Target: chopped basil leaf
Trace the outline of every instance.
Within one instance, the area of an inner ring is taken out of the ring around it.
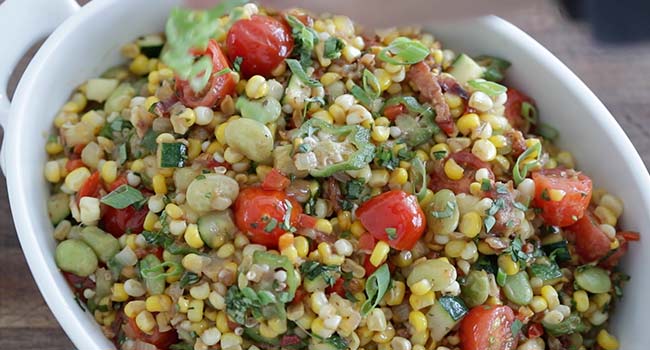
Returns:
[[[546,201],[550,201],[550,197],[547,188],[544,188],[541,193],[541,198]]]
[[[101,198],[100,202],[116,209],[123,209],[131,205],[141,201],[145,199],[145,198],[140,191],[128,185],[125,184],[120,186],[111,192]]]
[[[154,128],[150,128],[145,134],[140,144],[146,150],[150,153],[155,153],[157,149],[157,146],[156,139],[158,135],[153,129]]]
[[[440,160],[444,159],[447,155],[447,151],[445,150],[439,150],[441,151],[437,151],[433,152],[433,155],[436,160]]]
[[[333,347],[337,350],[343,350],[348,349],[348,342],[338,334],[335,334],[324,340],[324,344],[325,342]]]
[[[489,233],[496,223],[496,220],[494,216],[486,216],[484,220],[484,224],[487,232]]]
[[[312,61],[311,56],[315,45],[319,42],[318,35],[313,28],[306,26],[299,20],[295,17],[287,14],[285,17],[291,27],[295,45],[294,44],[293,55],[299,57],[300,64],[305,68],[310,66]]]
[[[507,186],[502,183],[497,183],[496,186],[496,192],[500,194],[508,194],[509,192]]]
[[[331,286],[335,284],[341,273],[340,266],[332,265],[325,265],[315,261],[306,261],[300,265],[300,269],[301,275],[305,278],[309,280],[314,280],[322,276],[327,284]]]
[[[404,37],[398,37],[392,41],[389,45],[381,50],[377,56],[378,59],[391,64],[400,65],[408,65],[417,63],[423,60],[431,53],[427,47],[417,40],[411,39]],[[393,57],[389,56],[389,53],[393,55]]]
[[[333,36],[329,38],[324,42],[324,52],[323,57],[330,59],[334,59],[339,58],[341,54],[341,50],[344,48],[345,44],[342,40]]]
[[[512,206],[524,212],[528,210],[527,206],[519,202],[514,202]]]
[[[179,168],[183,167],[187,158],[187,147],[185,144],[178,142],[171,143],[160,143],[161,150],[161,154],[160,167],[165,168]]]
[[[397,237],[397,232],[396,228],[390,227],[386,228],[385,227],[385,231],[390,241],[391,240],[395,240]]]
[[[431,117],[435,116],[435,111],[429,106],[420,104],[417,99],[412,96],[397,96],[389,99],[384,105],[382,112],[388,107],[395,105],[400,104],[404,105],[409,111],[409,112],[414,113],[419,116],[426,117]]]
[[[270,232],[274,230],[277,226],[278,225],[278,221],[274,218],[270,218],[270,219],[264,228],[265,233],[266,232]]]
[[[506,92],[507,88],[500,84],[482,79],[476,79],[466,82],[470,87],[477,91],[480,91],[491,97],[499,95]]]
[[[434,218],[441,219],[450,217],[453,215],[456,208],[456,203],[454,202],[450,201],[446,203],[446,206],[444,210],[440,211],[432,211],[431,214]]]
[[[186,271],[185,271],[181,277],[180,281],[179,282],[181,288],[184,288],[185,286],[197,283],[200,279],[200,277],[196,274],[192,272]]]
[[[300,62],[294,59],[285,59],[286,62],[292,73],[298,77],[304,84],[310,87],[319,87],[323,85],[319,81],[312,78],[308,77]]]
[[[365,290],[367,297],[367,299],[361,307],[361,312],[362,316],[367,315],[370,311],[376,307],[383,298],[388,289],[391,280],[390,277],[390,271],[387,264],[383,264],[371,275],[368,278],[365,285]]]
[[[555,262],[551,261],[547,264],[541,264],[535,263],[530,266],[531,274],[532,276],[537,277],[543,280],[543,281],[547,281],[562,277],[563,275],[558,265]]]

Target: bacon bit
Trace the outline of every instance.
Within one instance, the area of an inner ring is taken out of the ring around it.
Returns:
[[[514,231],[514,228],[520,224],[520,220],[516,217],[514,205],[515,201],[512,182],[509,182],[505,185],[508,191],[499,192],[493,187],[490,191],[486,193],[486,196],[496,201],[500,198],[503,205],[494,215],[496,222],[490,233],[499,233],[503,235],[506,235]],[[524,246],[523,250],[528,250],[532,251],[533,249],[532,244],[530,247]]]
[[[340,212],[341,210],[340,202],[342,198],[340,188],[337,181],[333,177],[329,177],[326,182],[323,192],[323,197],[327,199],[335,212]]]
[[[301,343],[302,339],[296,335],[284,335],[281,339],[280,343],[280,347],[286,347],[296,345]]]
[[[406,113],[406,108],[404,105],[400,104],[396,104],[385,108],[383,113],[385,117],[392,121],[394,121],[398,116]]]
[[[437,76],[431,71],[430,67],[423,62],[419,62],[411,67],[407,74],[407,78],[417,87],[421,95],[421,99],[432,104],[436,112],[435,121],[442,130],[450,137],[454,132],[455,125],[453,121],[449,107],[446,102]]]
[[[461,86],[456,80],[449,76],[445,75],[438,76],[438,80],[443,92],[448,92],[452,94],[458,95],[460,97],[465,100],[469,100],[469,93],[464,89]]]
[[[503,135],[510,140],[511,145],[512,149],[512,153],[515,158],[522,154],[527,148],[526,144],[525,139],[522,132],[518,130],[511,130]]]
[[[169,117],[171,108],[177,103],[180,101],[176,95],[173,95],[168,98],[160,101],[153,105],[153,114],[154,114],[160,117]]]

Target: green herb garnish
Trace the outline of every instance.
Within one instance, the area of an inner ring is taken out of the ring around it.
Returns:
[[[160,158],[160,167],[165,168],[182,168],[184,165],[187,158],[187,147],[185,144],[178,142],[174,142],[172,143],[161,143],[159,146],[161,147]]]
[[[369,95],[373,100],[378,98],[381,94],[381,87],[377,78],[374,74],[367,69],[364,69],[362,77],[362,83],[364,91]]]
[[[440,211],[432,211],[431,214],[434,218],[441,219],[450,217],[454,214],[456,207],[456,203],[451,201],[450,201],[448,202],[447,202],[444,210]]]
[[[116,209],[123,209],[129,206],[141,201],[145,199],[145,198],[140,191],[128,185],[125,184],[120,186],[100,199],[100,202]]]
[[[365,291],[367,299],[361,307],[361,312],[362,316],[367,315],[370,311],[376,307],[383,298],[388,289],[391,280],[390,277],[390,271],[387,265],[384,264],[376,270],[373,274],[368,277],[365,287]]]
[[[345,44],[341,39],[332,36],[327,39],[324,43],[324,52],[323,57],[330,59],[335,59],[339,58],[341,54],[341,50],[344,48]]]
[[[381,50],[377,56],[377,58],[385,62],[396,65],[408,65],[417,63],[425,59],[430,53],[429,49],[418,40],[411,39],[404,37],[398,37],[392,41],[389,45]],[[394,56],[389,56],[389,53]]]
[[[333,286],[341,273],[340,266],[332,265],[325,265],[315,261],[306,261],[300,265],[300,269],[301,275],[305,278],[309,280],[314,280],[322,276],[328,285]]]
[[[499,95],[506,92],[507,88],[504,86],[494,82],[481,79],[475,79],[467,82],[470,87],[477,91],[480,91],[491,97]]]
[[[285,61],[292,73],[298,77],[301,81],[303,83],[307,86],[312,87],[319,87],[323,85],[319,81],[309,77],[300,63],[300,62],[294,59],[286,59]]]
[[[397,237],[397,232],[396,228],[390,227],[386,228],[385,227],[385,231],[387,235],[389,240],[395,240]]]

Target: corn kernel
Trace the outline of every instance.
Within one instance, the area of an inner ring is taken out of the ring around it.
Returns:
[[[88,178],[91,174],[87,167],[81,167],[72,171],[66,176],[65,180],[65,184],[67,188],[73,191],[78,191]]]
[[[117,163],[114,161],[110,160],[105,162],[104,163],[101,168],[101,176],[104,181],[109,184],[115,181],[117,177]]]
[[[511,255],[506,253],[507,254],[503,254],[498,257],[498,264],[500,269],[505,273],[508,275],[514,275],[518,273],[519,271],[519,265],[515,262],[513,260]]]
[[[61,153],[63,150],[63,145],[57,142],[48,142],[46,145],[46,152],[50,155],[55,155]]]
[[[366,232],[366,231],[363,225],[359,220],[355,220],[351,225],[350,230],[353,236],[357,237],[357,238],[361,236],[362,234]]]
[[[480,119],[478,115],[473,113],[464,115],[459,118],[457,122],[457,126],[460,132],[464,135],[469,135],[472,131],[480,126]]]
[[[495,159],[497,155],[497,150],[494,144],[487,140],[479,139],[481,140],[476,140],[472,148],[472,153],[480,159],[485,162],[489,162]]]
[[[548,190],[550,199],[552,201],[558,202],[561,201],[565,197],[566,193],[564,190],[554,189]]]
[[[172,300],[168,295],[162,294],[160,295],[153,295],[148,297],[145,302],[146,304],[146,310],[150,312],[165,312],[170,311],[172,306]]]
[[[416,310],[409,312],[409,322],[416,332],[423,332],[427,329],[428,325],[427,319],[424,314],[420,311]]]
[[[334,124],[334,120],[333,117],[328,110],[319,110],[316,112],[312,114],[312,118],[314,118],[322,120],[330,124]]]
[[[135,318],[140,312],[144,311],[146,307],[145,302],[146,301],[140,300],[134,300],[127,303],[124,308],[124,312],[127,317],[131,318]]]
[[[459,257],[461,256],[466,245],[466,242],[461,240],[453,240],[448,242],[445,246],[445,254],[450,257],[454,258]]]
[[[124,288],[124,284],[122,283],[115,283],[112,288],[111,287],[112,293],[111,300],[118,302],[122,302],[127,301],[129,297]]]
[[[129,66],[129,68],[134,74],[139,75],[143,75],[149,72],[148,61],[150,61],[148,59],[145,55],[141,54],[137,56],[133,59],[133,60]]]
[[[550,285],[546,285],[542,287],[541,292],[542,297],[546,300],[549,309],[554,309],[555,307],[559,305],[559,299],[557,291],[551,286]]]
[[[165,208],[165,211],[167,215],[171,218],[175,220],[181,219],[184,214],[182,209],[180,207],[173,203],[168,203]]]
[[[48,181],[52,183],[58,183],[61,179],[61,167],[57,161],[48,161],[45,166],[44,173],[45,171],[45,176]]]
[[[198,322],[202,320],[203,318],[203,314],[204,304],[203,300],[193,300],[191,301],[190,301],[188,310],[187,315],[188,320],[192,321],[193,322]]]
[[[145,219],[143,224],[143,228],[148,231],[152,231],[155,230],[155,226],[158,221],[158,215],[150,211],[149,211],[145,217]]]
[[[611,295],[607,293],[601,293],[594,295],[593,298],[594,303],[599,307],[597,308],[603,308],[608,304],[610,303],[611,299]]]
[[[388,139],[390,135],[390,128],[386,126],[381,126],[375,125],[372,129],[371,136],[374,141],[379,142],[383,142],[387,140],[389,140]]]
[[[463,102],[460,96],[448,92],[444,94],[445,99],[450,109],[460,108]],[[476,117],[478,120],[478,115],[474,114]],[[472,114],[467,114],[470,115]]]
[[[431,283],[432,282],[427,279],[422,279],[409,287],[411,291],[414,295],[421,296],[422,296],[426,294],[430,291],[431,291],[433,287]]]
[[[157,194],[165,195],[168,191],[165,178],[164,176],[160,174],[155,174],[157,175],[154,175],[152,180],[154,192]]]
[[[445,162],[444,169],[445,173],[448,178],[452,180],[459,180],[463,178],[464,173],[464,169],[460,166],[458,165],[454,159],[449,159]]]
[[[219,311],[217,315],[216,321],[216,325],[218,330],[223,333],[230,332],[230,328],[229,328],[227,315],[225,311]]]
[[[394,306],[398,305],[402,303],[405,295],[405,291],[406,287],[404,282],[398,281],[394,281],[392,287],[386,294],[385,298],[386,304],[390,306]]]
[[[482,227],[482,223],[481,216],[477,212],[473,211],[467,213],[463,215],[459,224],[459,231],[463,233],[467,238],[473,238],[477,236],[480,232]]]
[[[332,225],[330,221],[326,219],[317,219],[316,223],[314,228],[317,230],[326,234],[331,234],[333,230],[333,229]]]
[[[383,241],[379,241],[375,246],[369,260],[373,266],[380,266],[387,259],[389,251],[390,251],[390,247],[387,243]]]
[[[151,313],[145,310],[146,311],[141,311],[136,317],[135,322],[136,320],[136,324],[140,330],[146,333],[148,333],[152,331],[156,325],[155,319]]]
[[[450,146],[445,143],[438,143],[432,147],[429,154],[431,159],[433,159],[440,160],[445,158],[450,152]]]
[[[435,302],[435,293],[431,290],[423,295],[419,295],[413,294],[409,297],[409,303],[411,307],[415,310],[419,310],[425,308],[434,304]]]
[[[546,301],[547,300],[540,296],[534,296],[531,301],[529,305],[532,310],[536,313],[539,313],[547,309],[548,305]]]
[[[246,82],[245,89],[246,94],[249,98],[254,99],[258,99],[263,97],[267,95],[269,88],[268,84],[265,78],[259,75],[254,75]]]
[[[203,247],[204,243],[200,236],[198,229],[198,226],[195,224],[189,224],[186,229],[184,233],[184,238],[188,245],[193,248],[197,249]]]
[[[618,340],[604,329],[603,329],[599,331],[599,332],[596,339],[597,339],[598,346],[599,345],[605,350],[616,350],[619,348],[619,344]]]
[[[327,72],[321,76],[320,82],[321,82],[323,86],[327,86],[341,79],[341,75],[337,73],[331,72]]]
[[[615,227],[617,223],[617,218],[615,214],[609,209],[606,206],[598,205],[594,211],[594,215],[598,218],[600,222],[604,224],[608,224]]]
[[[394,170],[391,174],[389,181],[390,184],[397,185],[404,185],[408,180],[408,174],[407,170],[401,167],[399,167]]]
[[[579,312],[585,312],[588,310],[589,306],[589,300],[588,296],[586,292],[582,290],[578,290],[574,292],[573,297],[574,302],[575,300],[576,310]]]
[[[215,130],[215,136],[217,140],[221,145],[225,145],[226,144],[225,135],[225,131],[227,124],[227,122],[219,125]]]

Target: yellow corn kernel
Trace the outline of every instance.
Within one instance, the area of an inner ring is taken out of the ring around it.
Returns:
[[[189,304],[187,315],[188,320],[192,321],[193,322],[198,322],[202,320],[203,318],[203,314],[204,304],[203,300],[191,300]]]
[[[433,199],[434,195],[433,191],[429,189],[426,189],[426,191],[422,200],[420,200],[420,203],[419,203],[422,208],[426,208],[430,204]]]
[[[333,230],[333,229],[332,225],[330,221],[326,219],[317,219],[316,223],[314,228],[317,230],[326,234],[331,234]]]
[[[126,245],[133,250],[137,249],[137,244],[136,246],[135,240],[137,235],[135,234],[129,234],[126,238]]]
[[[226,144],[225,135],[225,130],[228,123],[227,122],[220,124],[215,130],[215,136],[217,140],[221,145],[225,145]]]
[[[321,82],[323,86],[327,86],[341,79],[341,75],[337,73],[331,72],[327,72],[321,76],[320,81]]]
[[[444,94],[445,99],[450,109],[454,109],[459,107],[461,106],[463,102],[460,96],[448,92]],[[478,117],[475,113],[474,116],[475,114],[478,119]]]
[[[163,195],[167,194],[168,191],[165,178],[164,176],[160,174],[155,174],[157,175],[154,175],[152,180],[154,192],[157,194]]]
[[[61,153],[63,150],[63,145],[57,142],[48,142],[46,145],[46,152],[50,155],[55,155]]]
[[[557,291],[551,286],[550,285],[546,285],[541,288],[541,294],[542,296],[546,301],[549,309],[553,309],[557,306],[559,305],[559,299]]]
[[[181,219],[184,214],[183,210],[180,207],[173,203],[168,203],[165,208],[165,211],[169,217],[175,220]]]
[[[132,172],[140,173],[144,171],[145,169],[145,164],[143,160],[141,159],[137,159],[132,162],[130,166],[130,170],[134,171]]]
[[[328,338],[333,332],[333,330],[329,330],[324,326],[324,322],[322,318],[316,318],[312,321],[310,329],[311,328],[312,333],[323,338]]]
[[[464,173],[464,169],[460,166],[458,165],[454,159],[449,159],[445,162],[444,169],[445,173],[448,178],[452,180],[459,180],[463,177]]]
[[[153,105],[159,102],[160,101],[158,97],[154,96],[150,96],[145,99],[144,106],[145,110],[149,111]]]
[[[198,229],[198,226],[195,224],[188,224],[184,234],[184,238],[188,245],[193,248],[197,249],[203,247],[204,243],[200,236]]]
[[[159,219],[158,215],[150,211],[149,211],[145,217],[144,223],[143,224],[143,228],[148,231],[152,231],[155,230],[155,226]]]
[[[606,304],[609,304],[611,300],[611,295],[607,293],[601,293],[594,295],[593,298],[594,303],[599,307],[597,308],[604,308]]]
[[[380,68],[379,69],[375,69],[374,74],[377,78],[380,87],[382,91],[384,91],[388,89],[392,83],[391,76],[391,74],[384,69]]]
[[[201,146],[201,142],[199,139],[193,138],[189,138],[188,141],[188,148],[187,155],[189,160],[193,160],[200,155],[201,151],[202,151]]]
[[[382,142],[387,141],[390,135],[390,131],[389,127],[385,126],[380,126],[376,125],[372,128],[371,137],[372,139],[377,142]]]
[[[611,250],[615,250],[619,248],[620,244],[620,242],[616,239],[614,239],[614,240],[610,242],[610,248]]]
[[[149,66],[148,68],[149,61],[148,59],[145,55],[141,54],[137,56],[133,59],[133,60],[129,66],[129,70],[135,74],[138,75],[143,75],[149,72]]]
[[[122,302],[127,301],[129,297],[124,288],[124,284],[122,283],[115,283],[111,289],[112,293],[111,300],[118,302]]]
[[[491,305],[494,306],[499,305],[503,305],[503,303],[498,297],[494,296],[490,296],[486,302],[487,305]]]
[[[531,301],[529,305],[532,310],[536,313],[538,313],[542,312],[547,309],[548,305],[546,301],[547,300],[540,296],[534,296]]]
[[[70,172],[65,178],[65,185],[71,190],[75,192],[79,190],[84,183],[90,176],[90,171],[85,167],[80,167]]]
[[[428,322],[426,317],[423,312],[416,310],[414,310],[409,313],[409,322],[416,332],[423,332],[427,329],[428,325]]]
[[[463,215],[459,224],[459,231],[463,233],[467,238],[473,238],[477,236],[480,232],[483,224],[481,218],[480,214],[474,211],[467,213]]]
[[[291,262],[295,262],[298,258],[298,254],[297,250],[294,246],[290,246],[280,251],[282,256],[286,256]]]
[[[435,302],[435,294],[432,290],[423,295],[419,295],[413,294],[409,297],[409,303],[411,307],[415,310],[419,310],[425,308],[434,304]]]
[[[294,247],[295,247],[297,254],[300,258],[305,258],[309,252],[309,243],[307,239],[303,236],[299,236],[294,238],[293,243]]]
[[[355,220],[351,225],[350,230],[353,236],[357,237],[357,238],[361,236],[362,234],[366,232],[366,230],[363,225],[359,220]]]
[[[390,251],[390,247],[387,243],[383,241],[379,241],[375,246],[372,253],[370,257],[370,261],[373,266],[380,266],[387,259],[389,251]]]
[[[513,275],[518,273],[519,271],[519,265],[515,262],[513,260],[511,255],[509,254],[503,254],[498,257],[498,265],[501,270],[508,275]]]
[[[115,181],[117,177],[117,163],[114,161],[110,160],[105,162],[104,163],[101,168],[101,172],[100,173],[102,178],[105,182],[109,184]]]
[[[432,286],[431,282],[427,279],[422,279],[409,287],[411,291],[413,294],[418,296],[422,296],[426,294],[430,291],[431,291],[433,286]]]
[[[615,227],[617,223],[617,218],[615,214],[609,209],[606,206],[598,205],[594,211],[594,215],[599,219],[602,224],[608,224]]]
[[[390,184],[397,185],[404,185],[408,180],[408,174],[407,170],[401,167],[399,167],[394,170],[391,174],[389,181]]]
[[[478,115],[474,113],[470,113],[464,115],[458,119],[457,124],[458,129],[463,135],[467,135],[471,133],[475,129],[480,126],[480,119]]]
[[[258,75],[254,75],[246,82],[245,89],[246,94],[249,98],[254,99],[258,99],[263,97],[267,95],[269,88],[268,84],[266,80],[263,76]]]
[[[328,111],[333,118],[335,124],[341,125],[346,123],[346,114],[345,110],[339,105],[337,104],[332,104],[328,109]]]
[[[508,172],[510,169],[510,162],[507,158],[502,155],[498,155],[495,157],[495,161],[504,172]]]
[[[275,338],[280,334],[271,329],[271,327],[265,322],[261,322],[259,325],[259,331],[261,336],[270,339]]]
[[[44,172],[47,180],[52,183],[58,183],[61,179],[61,167],[57,161],[48,161],[45,166]]]
[[[223,334],[229,332],[230,332],[230,328],[229,328],[227,315],[225,311],[219,311],[217,315],[216,322],[217,329]]]
[[[167,276],[165,277],[165,281],[170,284],[179,281],[183,272],[182,267],[181,267],[177,265],[171,265],[166,271]]]
[[[506,137],[502,135],[492,135],[488,140],[497,148],[502,148],[508,145],[508,141]]]
[[[332,116],[329,111],[323,109],[317,111],[312,114],[312,118],[314,118],[322,120],[330,124],[334,124],[334,120]]]
[[[284,233],[286,234],[281,235],[278,240],[278,248],[281,250],[295,245],[294,244],[295,239],[293,234],[289,233]]]
[[[344,231],[349,230],[351,225],[351,213],[348,211],[341,211],[337,216],[339,228]]]
[[[496,253],[486,242],[482,241],[481,240],[478,244],[478,249],[481,254],[488,255],[495,255]]]
[[[387,305],[391,306],[395,306],[401,304],[404,298],[406,286],[405,286],[404,282],[398,281],[394,281],[392,287],[386,294],[384,299]]]
[[[155,319],[153,315],[149,312],[145,310],[146,311],[141,311],[136,317],[135,322],[136,320],[136,324],[140,330],[146,333],[148,333],[152,331],[156,325]]]
[[[557,189],[552,189],[548,191],[548,192],[550,200],[553,201],[559,202],[560,201],[565,197],[566,193],[565,191]]]
[[[489,162],[495,159],[497,155],[497,150],[493,143],[487,140],[480,139],[476,140],[472,148],[472,153],[480,159],[485,162]]]
[[[153,295],[148,297],[145,302],[146,304],[146,310],[150,312],[165,312],[170,311],[173,304],[171,299],[168,295],[163,294],[159,295]]]
[[[369,180],[368,181],[368,185],[373,188],[381,188],[387,184],[390,178],[390,176],[389,172],[385,169],[375,169],[371,171],[371,175]]]
[[[576,310],[579,312],[585,312],[588,310],[589,306],[589,298],[586,292],[582,290],[579,290],[574,292],[573,297],[574,302],[575,300]]]
[[[287,327],[286,320],[285,320],[278,318],[273,318],[267,321],[270,328],[274,331],[279,334],[284,333],[287,331]]]
[[[453,240],[448,242],[445,246],[444,250],[446,255],[453,258],[460,257],[466,245],[466,242],[462,240]]]
[[[566,151],[561,151],[556,155],[556,159],[559,164],[567,168],[571,169],[575,168],[575,164],[574,159],[571,153]]]
[[[619,344],[618,340],[604,329],[600,330],[597,336],[597,343],[605,350],[616,350],[619,348]]]
[[[134,300],[127,303],[124,308],[124,312],[127,317],[131,318],[135,318],[138,314],[146,309],[146,306],[145,301],[141,300]]]

